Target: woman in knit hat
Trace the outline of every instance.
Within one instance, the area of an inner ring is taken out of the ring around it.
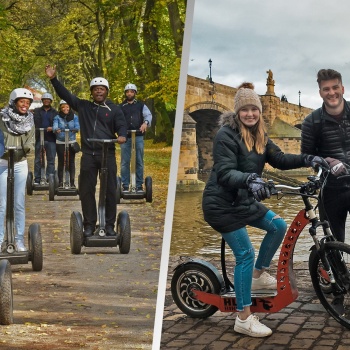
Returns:
[[[262,116],[262,104],[251,83],[243,83],[238,89],[234,99],[234,112],[227,112],[221,115],[219,123],[221,126],[214,140],[213,153],[214,164],[203,194],[203,200],[202,205],[205,219],[214,229],[220,233],[232,250],[236,260],[234,275],[234,282],[238,314],[234,326],[235,331],[255,337],[265,337],[272,333],[271,329],[259,322],[259,318],[250,312],[251,299],[251,290],[268,289],[277,289],[277,279],[266,272],[273,257],[284,237],[287,227],[284,220],[260,202],[271,196],[261,176],[265,163],[282,170],[293,169],[308,166],[315,166],[322,163],[322,158],[304,155],[284,154],[279,147],[270,140],[266,133],[266,126]],[[254,266],[255,253],[246,228],[247,224],[266,231]]]

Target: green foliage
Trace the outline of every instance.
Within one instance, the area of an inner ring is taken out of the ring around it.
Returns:
[[[83,98],[89,98],[89,81],[96,76],[105,76],[110,82],[110,99],[119,103],[124,99],[124,85],[131,81],[138,86],[138,98],[146,101],[155,117],[152,129],[156,139],[166,140],[170,144],[172,139],[170,114],[174,111],[176,104],[180,65],[181,48],[185,13],[185,0],[77,0],[73,1],[63,0],[4,0],[0,6],[0,61],[2,62],[0,70],[0,83],[2,87],[0,95],[1,105],[7,102],[9,92],[15,87],[27,85],[37,89],[53,92],[51,85],[44,73],[45,63],[57,64],[58,77],[71,92]]]

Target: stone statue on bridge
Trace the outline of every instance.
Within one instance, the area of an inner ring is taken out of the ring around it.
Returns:
[[[275,83],[275,81],[273,79],[273,73],[270,68],[269,70],[265,72],[268,74],[267,81],[266,86],[267,84],[267,90],[266,95],[275,95],[274,89]]]

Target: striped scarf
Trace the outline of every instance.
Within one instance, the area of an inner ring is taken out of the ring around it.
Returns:
[[[29,111],[24,115],[19,114],[15,112],[14,107],[7,106],[0,111],[0,115],[4,124],[9,132],[10,133],[16,135],[21,135],[29,132],[34,125],[34,121],[33,114]]]

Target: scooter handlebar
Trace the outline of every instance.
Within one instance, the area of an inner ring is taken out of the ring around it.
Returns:
[[[116,143],[119,141],[116,139],[99,139],[91,138],[87,138],[87,141],[92,142],[107,143]]]

